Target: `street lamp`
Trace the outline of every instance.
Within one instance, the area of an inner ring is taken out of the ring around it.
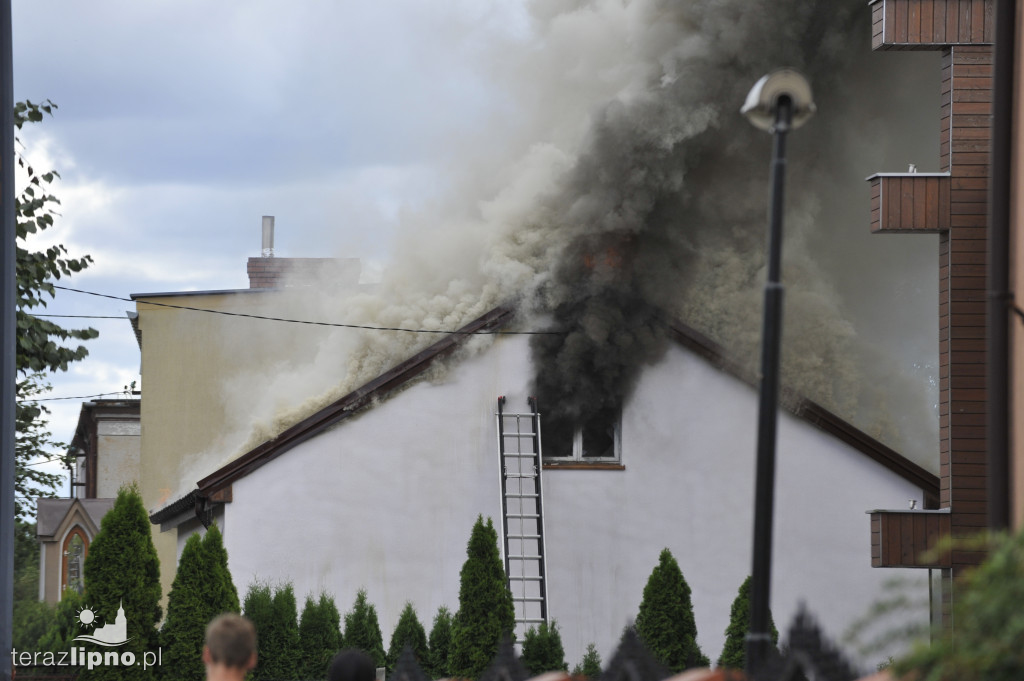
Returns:
[[[771,196],[769,214],[768,268],[765,289],[761,355],[761,374],[756,469],[750,628],[746,638],[746,669],[749,677],[755,677],[766,658],[771,642],[769,615],[776,435],[783,288],[780,281],[783,202],[785,171],[785,139],[788,132],[803,125],[815,112],[810,85],[801,74],[791,69],[781,69],[762,77],[752,88],[741,110],[754,126],[773,133],[774,143],[771,165]]]

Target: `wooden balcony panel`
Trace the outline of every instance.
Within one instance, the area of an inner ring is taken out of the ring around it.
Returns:
[[[950,554],[935,555],[935,551],[944,537],[951,533],[951,514],[946,510],[931,511],[927,510],[898,511],[876,510],[870,512],[871,524],[871,554],[873,567],[928,568],[950,567]]]
[[[934,50],[953,45],[987,45],[993,43],[994,27],[993,14],[994,0],[872,0],[872,50]]]
[[[871,185],[871,232],[876,233],[940,233],[950,228],[950,176],[945,173],[885,173],[873,175],[867,179]]]

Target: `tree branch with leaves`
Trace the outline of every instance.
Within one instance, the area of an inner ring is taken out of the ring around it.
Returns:
[[[36,250],[31,250],[30,238],[54,226],[60,201],[49,189],[59,175],[55,170],[38,173],[24,155],[20,139],[16,138],[17,145],[16,160],[27,176],[26,185],[15,201],[17,249],[16,260],[17,307],[16,314],[16,365],[19,377],[16,386],[16,516],[25,520],[34,513],[33,496],[52,496],[62,476],[35,468],[35,464],[66,445],[53,440],[47,428],[49,410],[37,401],[39,396],[49,391],[48,374],[67,370],[69,364],[84,359],[89,350],[78,342],[98,337],[98,331],[92,328],[68,329],[35,315],[56,296],[55,281],[82,271],[92,263],[91,256],[71,257],[66,247],[59,244]],[[40,122],[57,108],[49,99],[39,104],[27,100],[14,105],[15,127],[21,131],[24,124]]]

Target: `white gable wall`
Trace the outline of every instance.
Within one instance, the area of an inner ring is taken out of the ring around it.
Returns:
[[[458,363],[442,383],[420,383],[303,444],[234,483],[233,502],[226,506],[226,542],[236,585],[242,593],[253,579],[293,581],[300,607],[305,594],[328,590],[342,612],[349,610],[358,588],[365,587],[379,614],[386,645],[405,601],[411,600],[427,630],[439,605],[457,610],[459,575],[471,527],[478,514],[492,517],[500,532],[500,506],[495,408],[497,395],[508,395],[507,411],[524,411],[530,370],[527,340],[502,337],[484,354]],[[594,642],[607,662],[624,625],[635,616],[644,585],[663,547],[670,547],[691,587],[702,649],[713,661],[721,651],[731,603],[750,566],[757,392],[684,350],[674,347],[659,365],[648,370],[624,412],[622,428],[623,471],[546,470],[544,474],[550,613],[559,622],[570,666],[579,661],[587,643]],[[881,585],[893,573],[870,568],[868,508],[902,508],[908,498],[921,498],[921,491],[841,442],[786,414],[780,415],[772,605],[777,625],[784,628],[803,599],[835,638],[881,594]]]

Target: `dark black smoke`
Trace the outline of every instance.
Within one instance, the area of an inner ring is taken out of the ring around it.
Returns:
[[[812,0],[766,1],[656,2],[657,21],[678,30],[680,49],[663,59],[661,77],[653,78],[642,95],[608,104],[596,117],[577,165],[551,198],[549,209],[559,231],[569,235],[542,295],[551,314],[550,329],[567,332],[560,336],[537,336],[531,345],[537,372],[533,383],[542,411],[577,424],[617,409],[630,393],[642,367],[659,359],[667,347],[665,320],[685,307],[696,259],[719,246],[753,263],[747,274],[755,274],[763,261],[770,136],[753,128],[738,112],[748,90],[766,72],[786,65],[801,70],[813,84],[820,114],[800,132],[799,156],[792,153],[788,203],[797,203],[818,184],[830,181],[829,165],[843,161],[830,155],[843,124],[838,112],[858,95],[840,84],[869,50],[869,7],[858,0]],[[742,284],[761,291],[756,275]],[[759,315],[749,326],[759,327]]]

